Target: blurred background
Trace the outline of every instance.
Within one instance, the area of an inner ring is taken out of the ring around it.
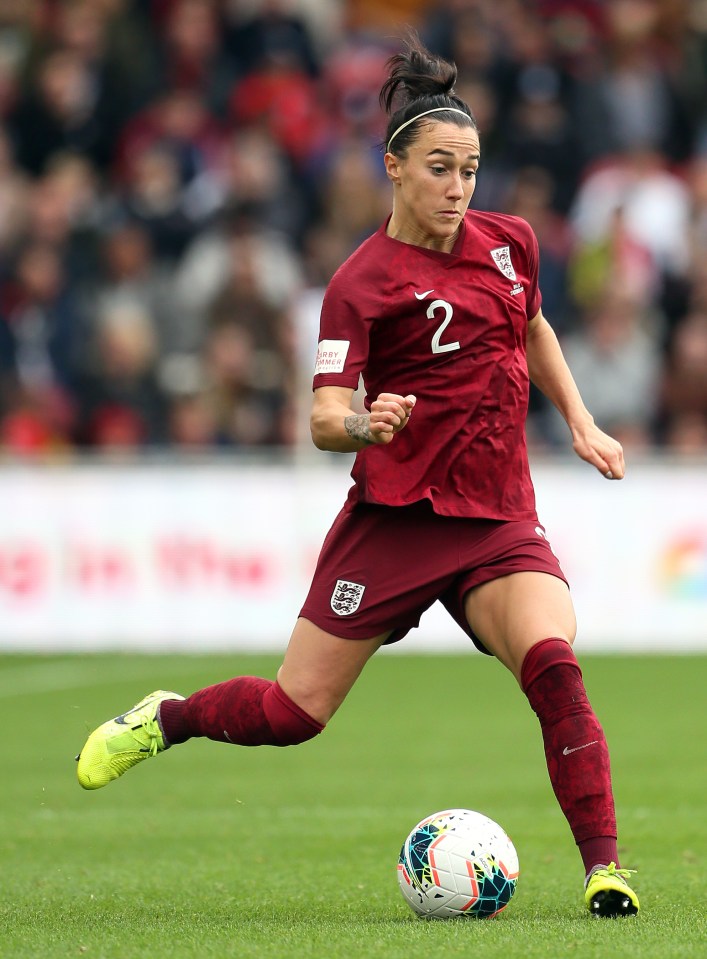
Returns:
[[[584,397],[599,424],[623,442],[635,478],[618,491],[574,465],[564,422],[533,392],[528,431],[544,523],[568,573],[579,578],[577,601],[593,644],[707,645],[707,2],[703,0],[33,0],[0,0],[0,497],[0,645],[19,648],[283,644],[304,595],[318,545],[347,488],[350,459],[313,452],[307,422],[321,298],[334,269],[386,218],[391,200],[378,146],[385,126],[377,100],[385,66],[406,23],[415,26],[429,47],[459,66],[458,93],[472,106],[480,129],[483,162],[472,206],[526,217],[539,237],[544,311],[556,329]]]

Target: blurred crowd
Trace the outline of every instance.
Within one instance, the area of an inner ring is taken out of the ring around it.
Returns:
[[[389,213],[390,197],[379,146],[385,125],[377,99],[385,67],[405,24],[414,25],[430,48],[458,64],[458,92],[476,112],[483,156],[473,206],[517,214],[529,220],[539,239],[544,310],[558,334],[586,402],[601,425],[634,450],[658,448],[677,454],[707,451],[707,0],[200,0],[0,0],[0,448],[6,456],[69,455],[86,450],[112,451],[295,448],[304,441],[321,297],[334,270]],[[534,391],[528,436],[536,449],[567,447],[566,426]]]

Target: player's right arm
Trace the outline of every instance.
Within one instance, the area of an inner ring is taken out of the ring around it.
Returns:
[[[315,390],[310,420],[310,426],[313,442],[318,449],[336,452],[356,452],[370,445],[382,445],[390,443],[396,434],[406,426],[416,401],[413,395],[404,396],[392,393],[381,393],[371,405],[371,413],[358,413],[351,409],[351,403],[354,392],[350,387],[323,386]]]

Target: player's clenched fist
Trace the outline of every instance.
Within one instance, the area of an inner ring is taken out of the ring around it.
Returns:
[[[412,395],[405,396],[389,393],[382,393],[371,403],[370,422],[371,441],[379,443],[389,443],[395,434],[404,428],[408,422],[416,401],[416,397]]]
[[[416,397],[412,395],[403,396],[391,393],[382,393],[372,402],[370,413],[349,416],[345,418],[345,427],[348,435],[355,439],[362,440],[366,443],[382,445],[390,443],[396,434],[406,426],[416,402]]]

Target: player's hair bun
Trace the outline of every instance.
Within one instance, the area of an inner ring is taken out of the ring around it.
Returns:
[[[424,48],[415,32],[410,31],[404,40],[405,50],[394,55],[388,60],[389,75],[380,92],[380,103],[388,114],[420,98],[440,95],[452,97],[457,76],[457,66],[434,55]]]

